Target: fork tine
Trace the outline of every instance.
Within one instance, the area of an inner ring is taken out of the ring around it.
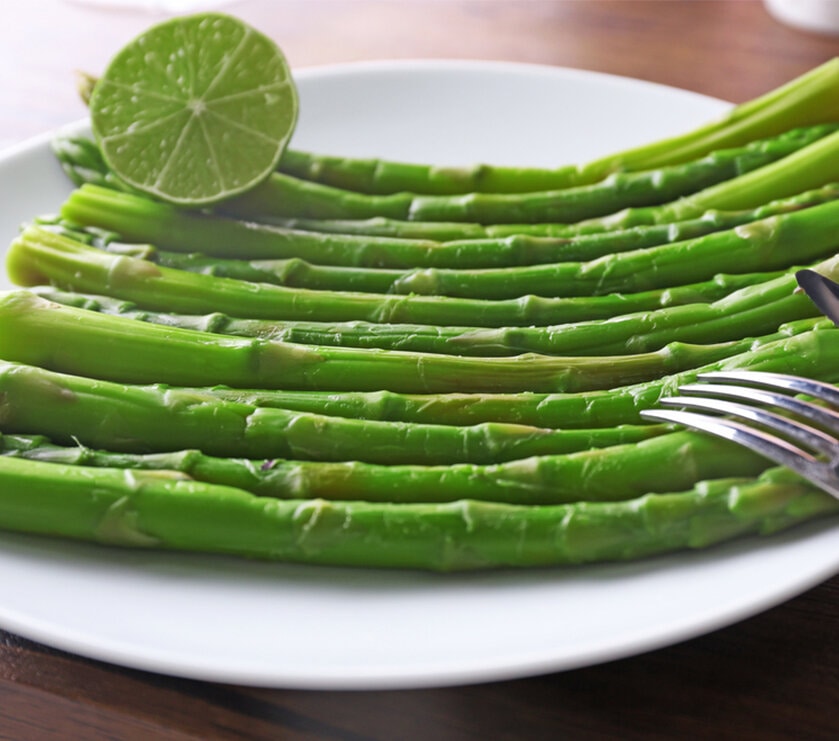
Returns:
[[[774,460],[783,465],[788,465],[791,461],[805,460],[809,462],[817,462],[812,455],[785,440],[747,426],[730,419],[681,410],[661,409],[651,409],[640,412],[646,418],[677,423],[687,427],[710,433],[722,438],[741,444]]]
[[[825,428],[835,434],[839,436],[839,412],[788,395],[769,392],[761,389],[744,386],[734,386],[722,384],[699,384],[685,384],[678,389],[684,394],[727,398],[747,401],[765,406],[773,406],[789,411]]]
[[[808,395],[826,402],[839,408],[839,389],[830,384],[810,379],[784,374],[756,371],[712,371],[698,374],[697,377],[704,380],[720,381],[738,383],[745,383],[758,386],[785,390]]]
[[[712,414],[684,410],[666,409],[641,410],[644,419],[672,422],[734,442],[794,471],[839,499],[839,440],[827,434],[825,429],[839,437],[839,411],[797,398],[790,394],[803,394],[839,408],[839,389],[825,383],[783,374],[748,371],[699,373],[698,378],[716,382],[723,381],[736,384],[698,383],[684,385],[678,389],[687,396],[660,399],[661,405],[675,405],[703,410]],[[798,416],[801,420],[790,419],[764,407],[775,407]],[[817,452],[818,457],[794,444],[792,439]],[[777,431],[791,439],[781,438],[767,430]],[[746,420],[761,426],[756,428],[739,420]],[[818,429],[800,420],[818,425],[824,430]],[[777,393],[768,389],[779,389],[785,393]],[[757,407],[741,403],[745,401]]]
[[[754,422],[794,440],[827,456],[835,456],[839,450],[839,440],[816,428],[761,408],[719,399],[687,396],[661,398],[660,403],[670,406],[677,406],[719,413]]]
[[[733,420],[686,411],[663,409],[642,410],[642,416],[649,419],[675,423],[720,437],[741,445],[779,464],[789,468],[839,498],[839,482],[830,466],[815,459],[811,455],[779,437],[751,428]]]

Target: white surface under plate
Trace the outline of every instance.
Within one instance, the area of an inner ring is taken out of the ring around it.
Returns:
[[[404,688],[493,680],[573,668],[626,656],[689,638],[740,620],[802,592],[839,571],[836,519],[764,539],[750,538],[710,550],[622,564],[565,569],[449,575],[277,565],[206,556],[126,551],[10,534],[0,536],[0,627],[50,645],[123,665],[196,678],[288,688]],[[443,63],[365,64],[297,71],[302,111],[294,145],[324,152],[460,164],[482,161],[551,165],[575,162],[691,128],[727,110],[724,102],[643,82],[569,70],[507,64]],[[56,210],[70,188],[44,139],[21,146],[0,160],[3,201],[0,213],[0,242],[6,246],[23,220]]]

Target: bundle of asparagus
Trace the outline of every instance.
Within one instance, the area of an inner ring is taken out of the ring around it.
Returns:
[[[772,531],[839,510],[839,501],[733,444],[641,421],[640,413],[705,369],[747,368],[797,373],[829,381],[839,381],[839,333],[795,287],[794,270],[806,265],[839,279],[839,108],[839,61],[834,61],[694,132],[582,165],[548,170],[483,166],[463,170],[286,152],[275,175],[252,191],[202,211],[188,211],[137,194],[109,170],[93,140],[59,138],[54,151],[77,187],[56,217],[35,219],[11,245],[6,268],[21,289],[0,296],[0,527],[132,546],[198,550],[302,562],[439,569],[548,565],[632,558]]]

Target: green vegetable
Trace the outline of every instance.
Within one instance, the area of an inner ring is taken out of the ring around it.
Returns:
[[[127,386],[83,377],[51,372],[38,367],[0,361],[0,428],[4,433],[43,434],[60,443],[77,442],[88,446],[124,452],[157,452],[196,448],[210,455],[333,461],[354,460],[391,465],[398,464],[446,465],[454,463],[493,463],[543,455],[553,455],[642,440],[662,433],[662,426],[639,425],[589,430],[544,429],[521,425],[491,423],[462,427],[439,424],[419,424],[350,419],[264,407],[218,397],[202,389],[181,389],[162,386]]]
[[[474,192],[494,192],[509,193],[559,189],[583,184],[580,170],[572,165],[550,169],[479,164],[474,166],[448,167],[391,161],[374,158],[355,158],[332,156],[297,150],[286,150],[280,162],[279,170],[298,179],[313,181],[339,188],[375,195],[403,192],[434,195],[450,195]]]
[[[639,412],[656,404],[662,396],[675,394],[679,385],[693,381],[699,371],[740,369],[765,370],[794,373],[831,381],[839,378],[839,333],[827,319],[814,326],[781,328],[791,335],[763,344],[757,342],[755,348],[722,361],[652,381],[600,391],[552,394],[527,393],[511,394],[429,394],[409,395],[386,392],[298,392],[224,388],[186,389],[168,395],[166,387],[141,392],[139,408],[173,407],[180,415],[197,403],[197,414],[204,415],[196,423],[202,435],[210,434],[222,454],[241,454],[223,447],[226,436],[232,435],[234,445],[242,435],[259,436],[268,428],[264,410],[254,417],[258,424],[242,424],[253,407],[277,408],[329,416],[467,426],[489,421],[560,430],[642,423]],[[1,401],[6,407],[0,418],[12,419],[10,410],[31,415],[25,428],[13,428],[17,432],[53,434],[38,425],[60,423],[58,411],[67,411],[65,435],[76,434],[78,425],[91,427],[86,434],[103,435],[95,440],[82,440],[89,445],[111,448],[121,440],[146,439],[164,446],[179,448],[174,424],[152,420],[148,428],[141,414],[139,420],[125,419],[129,393],[128,388],[89,379],[68,378],[85,385],[65,391],[44,369],[15,370],[17,364],[6,364],[12,370],[4,375]],[[81,401],[87,399],[91,385],[97,400],[107,387],[112,398],[98,401],[83,423]],[[303,422],[288,429],[302,440],[313,431]],[[216,409],[213,400],[234,401],[233,416]],[[39,410],[43,403],[27,396],[32,393],[46,393],[46,403],[54,405],[46,413]],[[274,435],[286,434],[289,416],[278,417],[281,430]],[[321,438],[329,432],[325,426],[316,433],[316,445],[326,445]],[[55,407],[55,399],[64,397],[73,403]],[[109,424],[126,424],[119,433],[109,430]],[[276,451],[249,455],[289,456]],[[169,434],[175,435],[170,443],[165,442]],[[381,453],[387,461],[388,448]]]
[[[305,231],[185,212],[101,185],[85,184],[72,194],[61,210],[64,217],[72,222],[118,232],[122,238],[183,252],[198,252],[209,256],[257,259],[280,259],[301,256],[314,263],[351,266],[403,268],[408,267],[470,268],[506,267],[571,259],[587,259],[632,249],[701,236],[703,223],[713,224],[708,233],[835,200],[838,186],[819,183],[823,187],[791,195],[738,212],[723,214],[713,211],[726,193],[708,193],[706,209],[693,205],[702,193],[667,207],[684,209],[682,216],[654,208],[627,209],[607,217],[571,225],[549,225],[554,236],[522,235],[517,225],[510,227],[512,233],[501,235],[502,226],[495,226],[498,236],[457,240],[442,243],[426,239],[408,240],[397,237],[371,237]],[[821,180],[819,159],[805,163],[816,172],[814,179]],[[78,175],[74,180],[99,182],[99,178]],[[690,225],[692,219],[700,219],[699,228]],[[785,188],[784,173],[780,173],[778,180]]]
[[[417,182],[417,190],[510,189],[513,194],[366,195],[274,174],[267,183],[222,207],[234,215],[288,222],[257,225],[205,212],[187,214],[131,193],[90,141],[55,143],[69,175],[85,185],[66,201],[61,220],[26,228],[9,250],[8,273],[23,286],[43,283],[104,296],[70,296],[51,288],[0,294],[0,527],[134,546],[200,550],[290,561],[447,569],[557,564],[636,557],[683,547],[700,547],[747,532],[765,532],[839,511],[839,503],[741,447],[696,433],[640,423],[640,413],[704,370],[749,367],[839,381],[839,332],[795,287],[793,273],[765,274],[818,259],[819,271],[839,278],[837,247],[839,157],[838,62],[735,110],[725,121],[576,168],[479,168],[469,172],[289,153],[284,166],[335,173],[373,191]],[[185,202],[201,202],[200,168],[171,169],[147,179],[155,188],[165,174]],[[143,96],[140,163],[158,166],[148,152],[173,140],[154,141],[155,112]],[[325,231],[379,229],[379,237]],[[553,355],[517,354],[537,347]],[[708,283],[723,270],[737,275]],[[96,87],[94,100],[114,91]]]
[[[83,466],[181,472],[192,479],[239,488],[258,495],[286,499],[315,499],[437,503],[465,499],[523,504],[555,504],[579,501],[622,501],[646,493],[693,485],[695,476],[753,475],[770,465],[766,461],[729,444],[700,435],[685,432],[665,434],[661,427],[630,427],[612,430],[578,431],[576,437],[582,441],[588,435],[592,442],[611,441],[611,446],[559,455],[547,455],[491,465],[455,464],[446,466],[378,465],[356,461],[332,462],[224,458],[209,456],[196,449],[150,454],[114,453],[80,446],[58,447],[42,437],[3,435],[2,454],[34,460]],[[652,471],[666,466],[668,470],[660,475]]]
[[[566,286],[555,278],[558,266],[539,266],[475,271],[412,271],[324,266],[316,265],[297,258],[282,260],[242,260],[205,256],[198,253],[183,253],[161,250],[146,244],[127,244],[119,241],[120,235],[95,228],[80,228],[67,221],[46,217],[35,221],[39,225],[57,234],[116,253],[145,259],[167,268],[254,282],[262,282],[314,290],[351,291],[378,293],[429,293],[467,298],[490,299],[516,298],[529,293],[546,297],[557,297]],[[606,301],[592,303],[592,314],[604,316],[660,307],[663,302],[669,305],[686,302],[677,296],[692,296],[692,302],[710,299],[697,297],[701,294],[719,297],[724,285],[745,285],[769,279],[773,274],[759,273],[749,277],[743,275],[719,277],[697,284],[613,296],[613,306],[610,310]],[[569,297],[565,305],[574,305],[573,297]]]
[[[818,204],[837,198],[839,186],[834,183],[786,198],[769,202],[756,208],[739,211],[722,211],[713,209],[686,220],[657,224],[650,214],[651,208],[629,208],[607,217],[568,224],[547,223],[482,225],[463,222],[428,222],[395,220],[379,217],[363,220],[343,220],[288,218],[265,219],[264,223],[292,229],[351,235],[364,235],[412,239],[451,240],[465,240],[529,235],[552,238],[567,238],[586,251],[590,247],[603,247],[603,255],[611,244],[617,250],[625,248],[628,241],[638,239],[653,239],[652,235],[666,233],[669,237],[660,241],[680,241],[770,216]],[[79,185],[89,182],[108,186],[107,180],[96,175],[88,178],[76,173],[72,179]]]
[[[584,165],[563,166],[553,169],[522,168],[479,165],[468,168],[451,168],[417,164],[318,155],[305,152],[286,150],[280,164],[281,170],[294,176],[360,192],[383,194],[398,191],[437,194],[476,192],[521,192],[570,187],[593,183],[615,172],[649,169],[690,160],[716,149],[744,144],[758,138],[779,134],[794,127],[838,120],[839,110],[836,102],[836,89],[839,84],[839,62],[834,59],[781,87],[755,99],[734,107],[727,116],[689,132],[604,157]]]
[[[657,352],[618,356],[560,357],[526,354],[509,357],[472,357],[369,349],[300,345],[255,338],[234,338],[157,324],[136,322],[129,318],[97,313],[52,303],[27,291],[0,293],[0,359],[30,364],[63,372],[127,383],[165,383],[175,385],[205,385],[220,384],[242,387],[345,391],[392,391],[410,393],[555,391],[570,392],[608,388],[616,385],[642,381],[729,357],[750,349],[756,343],[751,339],[708,345],[669,344]]]
[[[506,266],[557,261],[567,249],[568,240],[518,236],[442,243],[433,241],[322,234],[252,223],[196,212],[187,212],[131,194],[88,184],[73,192],[60,211],[63,217],[78,224],[110,230],[133,242],[147,242],[163,248],[184,252],[199,252],[208,256],[256,259],[280,259],[301,257],[318,264],[370,267],[410,268],[415,266],[472,267]]]
[[[589,503],[540,507],[461,501],[445,504],[391,504],[264,499],[237,489],[186,480],[176,474],[76,467],[4,457],[0,457],[0,528],[72,538],[124,546],[212,552],[267,559],[311,563],[448,570],[511,566],[531,566],[633,558],[684,548],[703,547],[750,532],[773,532],[796,523],[836,512],[839,502],[783,470],[773,469],[756,478],[702,482],[686,493],[643,496],[625,503]]]
[[[105,296],[71,293],[47,287],[34,287],[32,292],[50,301],[66,305],[163,325],[227,335],[253,337],[304,344],[371,348],[477,356],[503,356],[531,352],[547,354],[552,353],[550,328],[512,328],[488,332],[482,328],[400,324],[383,324],[357,321],[340,323],[247,319],[235,318],[219,312],[201,315],[165,313],[145,310],[130,302]],[[720,275],[707,282],[673,288],[626,295],[617,294],[592,298],[571,298],[564,300],[566,318],[612,317],[622,312],[633,312],[694,303],[715,301],[743,287],[772,280],[782,275],[777,272],[739,275]]]
[[[720,271],[741,273],[786,268],[795,263],[830,255],[836,245],[834,224],[839,220],[838,200],[789,213],[770,217],[728,230],[712,233],[695,239],[611,254],[585,262],[564,262],[511,269],[461,270],[425,269],[392,275],[391,290],[407,293],[434,293],[458,297],[481,296],[522,296],[532,292],[564,297],[649,290],[709,279]],[[201,231],[212,231],[213,222],[201,216],[192,216],[141,201],[137,204],[146,216],[137,215],[136,226],[127,222],[121,201],[135,198],[102,189],[92,194],[89,186],[73,195],[63,209],[63,215],[74,222],[112,230],[129,239],[179,249],[199,248],[206,254],[212,252],[212,244],[200,244]],[[498,303],[483,307],[495,311],[491,320],[459,322],[492,325],[527,323],[542,324],[563,320],[527,316],[520,322],[498,311]],[[403,316],[400,321],[417,321],[444,324],[458,321],[447,308],[445,315],[449,320]],[[80,200],[92,197],[102,197],[94,212],[84,210]],[[221,227],[234,227],[243,232],[260,233],[238,222],[219,222]],[[102,208],[109,200],[113,201],[111,217],[102,217]],[[331,316],[333,320],[369,318],[357,314],[351,317]],[[348,281],[361,274],[351,270],[345,276]],[[192,234],[188,242],[176,235]],[[192,221],[198,227],[194,233],[190,230]],[[380,257],[377,261],[381,265],[388,258]]]
[[[294,178],[278,173],[247,193],[218,205],[222,212],[245,218],[285,217],[361,219],[379,216],[403,220],[493,223],[575,222],[613,213],[623,208],[658,205],[764,169],[771,163],[779,164],[794,153],[806,151],[820,142],[839,134],[834,123],[816,127],[793,130],[769,139],[757,140],[733,149],[720,149],[690,162],[637,172],[616,172],[601,182],[573,188],[513,194],[478,193],[450,196],[420,196],[408,192],[377,196],[361,194]],[[764,203],[770,198],[764,198],[753,206]]]
[[[388,392],[306,392],[220,389],[212,389],[213,396],[260,406],[270,406],[332,415],[373,419],[472,425],[487,421],[507,422],[554,428],[599,427],[638,423],[640,410],[655,406],[660,398],[677,394],[679,385],[693,382],[700,371],[745,369],[796,374],[833,383],[839,381],[839,336],[830,320],[822,320],[812,329],[809,321],[781,327],[781,334],[789,333],[787,337],[713,364],[651,381],[604,390],[572,394],[479,394],[475,393],[406,395]]]
[[[9,248],[7,270],[18,285],[38,285],[49,282],[66,289],[103,294],[130,301],[147,310],[191,313],[236,312],[243,318],[283,320],[347,321],[357,319],[384,323],[469,321],[472,327],[452,327],[453,336],[444,329],[428,330],[470,346],[525,348],[552,355],[619,354],[647,349],[655,350],[672,341],[715,342],[771,332],[781,323],[818,315],[815,305],[797,291],[792,271],[770,281],[748,286],[711,304],[691,304],[613,317],[607,322],[587,321],[540,328],[503,326],[502,320],[520,324],[546,324],[551,320],[569,320],[567,299],[547,299],[529,296],[508,303],[436,297],[318,292],[239,281],[167,269],[136,258],[108,254],[38,228],[29,228]],[[815,268],[829,276],[839,274],[839,257],[817,264]]]

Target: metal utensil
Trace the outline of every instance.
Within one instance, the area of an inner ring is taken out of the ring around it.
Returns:
[[[661,405],[683,409],[654,409],[641,411],[641,415],[648,419],[673,422],[727,439],[751,449],[777,463],[786,466],[825,491],[839,498],[839,411],[839,388],[809,379],[782,374],[748,371],[702,373],[697,377],[706,383],[687,384],[678,388],[682,395],[660,399]],[[827,405],[821,405],[797,398],[793,394],[805,394]]]
[[[794,274],[800,287],[823,314],[839,326],[839,284],[813,270],[807,269],[801,269]]]

